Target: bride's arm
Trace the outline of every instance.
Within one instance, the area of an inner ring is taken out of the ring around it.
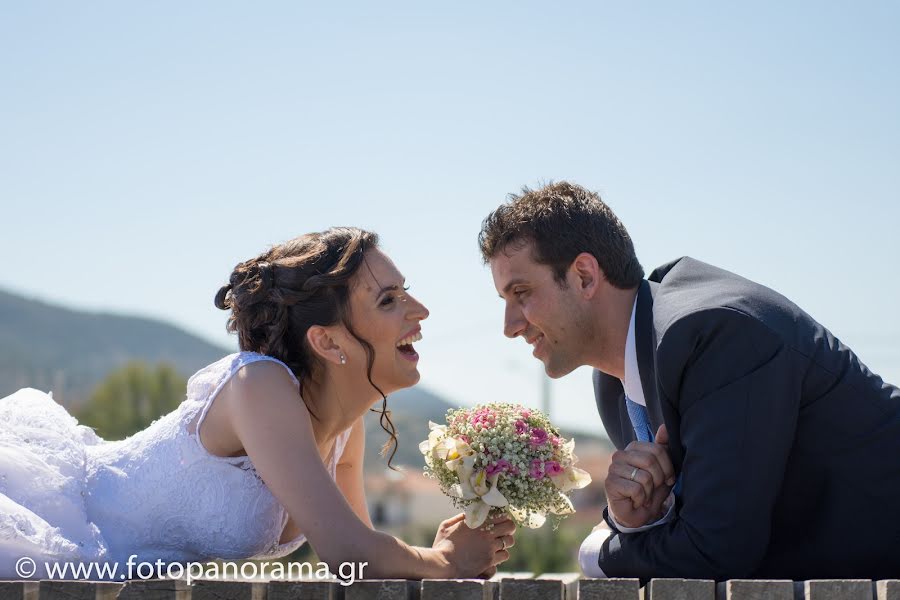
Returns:
[[[365,431],[364,418],[360,417],[353,426],[347,443],[337,465],[336,480],[339,488],[360,520],[371,529],[373,528],[367,506],[363,477],[364,469]]]
[[[271,362],[257,362],[242,369],[230,380],[226,403],[228,420],[259,475],[308,539],[319,557],[336,574],[342,562],[368,563],[365,569],[366,577],[433,578],[472,577],[507,557],[506,550],[498,551],[501,542],[493,537],[499,535],[504,527],[514,528],[509,520],[497,526],[492,533],[469,529],[460,523],[442,526],[438,536],[443,540],[437,548],[412,547],[392,536],[369,528],[354,512],[326,470],[315,443],[310,416],[291,379],[283,367]]]

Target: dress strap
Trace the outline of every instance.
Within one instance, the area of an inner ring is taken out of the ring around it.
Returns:
[[[332,453],[332,458],[331,465],[334,476],[337,465],[343,453],[352,431],[353,426],[351,426],[338,435],[335,441]]]
[[[288,372],[292,380],[299,390],[299,381],[295,375],[287,365],[281,361],[273,357],[254,352],[241,352],[236,354],[214,389],[205,400],[203,407],[194,429],[195,433],[194,437],[197,443],[204,451],[208,453],[200,438],[200,428],[214,400],[225,385],[233,376],[238,370],[247,365],[256,362],[267,361],[274,362],[283,366]],[[247,457],[232,457],[243,460]]]

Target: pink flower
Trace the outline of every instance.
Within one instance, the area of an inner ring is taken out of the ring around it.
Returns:
[[[485,470],[488,476],[492,476],[499,472],[505,472],[511,470],[511,466],[509,462],[504,459],[500,459],[495,463],[488,466]]]
[[[483,428],[490,428],[495,426],[496,420],[496,415],[490,408],[481,408],[470,417],[470,422],[474,427],[479,425]]]
[[[536,446],[546,443],[548,439],[548,434],[544,429],[538,428],[534,428],[531,432],[531,445]]]
[[[561,441],[559,437],[554,435],[550,437],[551,444],[555,447],[559,447],[561,443]]]
[[[544,475],[544,463],[539,459],[533,459],[531,463],[530,470],[530,476],[534,479],[541,479]]]
[[[516,433],[520,435],[527,432],[528,426],[525,422],[521,420],[517,420],[515,423]]]
[[[561,474],[564,471],[560,464],[556,461],[551,461],[544,462],[544,468],[547,475],[552,476]]]

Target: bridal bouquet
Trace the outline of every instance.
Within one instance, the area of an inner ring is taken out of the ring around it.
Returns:
[[[592,481],[587,471],[575,467],[574,440],[565,440],[542,412],[513,404],[492,403],[448,411],[446,426],[429,422],[430,435],[419,447],[426,461],[425,475],[437,480],[443,492],[450,496],[456,507],[465,509],[465,523],[472,528],[480,527],[490,514],[497,515],[505,511],[520,525],[531,528],[543,526],[548,512],[563,517],[574,512],[568,493],[574,489],[583,488]]]

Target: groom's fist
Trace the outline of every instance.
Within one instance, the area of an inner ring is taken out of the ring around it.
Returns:
[[[614,453],[604,485],[609,505],[609,509],[616,522],[626,527],[640,527],[658,519],[662,516],[664,503],[675,481],[674,469],[665,446],[668,438],[664,424],[657,433],[657,443],[647,442],[632,442],[624,450]]]

